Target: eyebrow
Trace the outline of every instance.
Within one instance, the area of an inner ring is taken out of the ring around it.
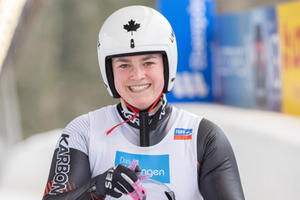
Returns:
[[[144,61],[148,60],[152,58],[156,58],[158,56],[155,56],[151,54],[152,55],[148,55],[146,56],[141,58],[140,61]],[[116,60],[114,61],[117,62],[130,62],[131,60],[127,58],[121,57]]]
[[[151,54],[152,55],[149,55],[145,57],[142,58],[141,61],[145,61],[151,59],[152,58],[156,58],[156,56],[155,56]]]
[[[128,59],[120,57],[120,59],[119,57],[116,61],[115,59],[115,62],[130,62],[130,59]]]

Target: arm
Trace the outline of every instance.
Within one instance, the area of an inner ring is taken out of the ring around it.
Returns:
[[[97,192],[95,188],[97,177],[91,179],[89,167],[88,157],[83,153],[75,149],[71,149],[69,156],[70,157],[69,170],[67,165],[63,166],[64,164],[57,158],[59,154],[59,150],[56,148],[53,158],[48,180],[45,190],[44,196],[43,200],[51,200],[84,199],[92,199],[92,196],[97,196],[100,200],[101,195]]]
[[[82,116],[72,121],[63,132],[58,142],[53,158],[49,176],[44,195],[43,200],[100,200],[105,199],[105,195],[109,195],[117,198],[124,194],[131,195],[133,199],[141,199],[146,193],[145,189],[140,182],[136,174],[141,172],[140,168],[134,162],[129,168],[122,165],[114,166],[102,174],[91,178],[90,166],[88,156],[89,126],[89,122],[86,117]]]
[[[78,117],[74,120],[66,127],[58,141],[53,157],[49,175],[44,194],[43,200],[50,200],[83,199],[92,199],[92,195],[93,196],[101,197],[94,189],[95,184],[97,177],[91,178],[89,162],[87,153],[88,145],[89,122],[87,115]]]
[[[198,183],[199,189],[204,199],[213,200],[213,199],[234,200],[243,200],[244,196],[239,174],[237,165],[234,153],[230,144],[227,138],[223,132],[218,126],[206,119],[202,119],[202,120],[199,126],[197,142],[198,160],[200,167],[198,174]]]

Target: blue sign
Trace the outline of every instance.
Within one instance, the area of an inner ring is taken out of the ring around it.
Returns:
[[[142,174],[149,174],[151,178],[159,181],[163,183],[170,183],[170,172],[169,159],[169,155],[148,155],[132,154],[124,152],[117,151],[116,155],[115,164],[115,165],[120,164],[124,164],[122,165],[129,166],[132,162],[133,160],[137,160],[139,165],[142,170]]]
[[[250,108],[254,106],[253,98],[252,77],[251,66],[249,65],[250,61],[247,56],[245,44],[245,27],[247,24],[247,15],[244,13],[232,13],[228,14],[222,14],[218,16],[218,42],[219,46],[218,53],[219,56],[218,65],[217,65],[221,82],[221,99],[222,103],[235,106]]]
[[[214,18],[215,18],[215,0],[157,0],[157,9],[168,19],[172,26],[176,37],[178,49],[178,62],[176,79],[172,91],[167,96],[168,102],[189,101],[214,101],[213,88],[214,90],[213,80],[212,57],[211,53],[212,49],[215,30]]]
[[[275,110],[279,111],[281,102],[281,86],[280,69],[279,40],[277,26],[276,12],[275,7],[266,7],[242,12],[222,14],[218,15],[218,55],[219,57],[217,65],[221,83],[221,97],[222,103],[234,106],[249,108],[254,108],[271,110]]]

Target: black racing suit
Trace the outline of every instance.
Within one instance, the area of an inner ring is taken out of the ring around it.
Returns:
[[[227,138],[221,129],[216,125],[210,121],[204,118],[199,124],[197,140],[198,174],[198,187],[201,194],[205,200],[243,200],[244,196],[236,161],[232,148]],[[89,199],[93,200],[106,198],[98,193],[95,186],[98,176],[91,178],[91,175],[88,155],[77,149],[71,149],[63,154],[64,150],[63,144],[66,140],[68,136],[63,134],[58,142],[59,144],[54,154],[47,185],[44,193],[43,200],[72,200],[76,199],[81,200]],[[166,102],[165,116],[159,120],[157,127],[159,129],[169,122],[168,119],[174,109],[174,108]],[[54,178],[56,183],[65,178],[66,174],[68,178],[68,182],[64,185],[52,185]],[[118,104],[119,114],[122,115],[122,108]],[[74,120],[70,124],[80,121],[80,117]],[[86,129],[90,128],[88,123],[83,125]],[[62,164],[68,162],[68,166]],[[75,126],[71,128],[77,128]]]

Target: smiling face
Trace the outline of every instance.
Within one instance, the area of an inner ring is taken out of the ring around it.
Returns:
[[[147,55],[142,55],[123,57],[112,58],[112,64],[114,79],[115,88],[122,98],[123,98],[131,105],[140,110],[144,110],[151,106],[154,102],[159,96],[163,90],[164,85],[163,60],[161,54],[145,54]]]

